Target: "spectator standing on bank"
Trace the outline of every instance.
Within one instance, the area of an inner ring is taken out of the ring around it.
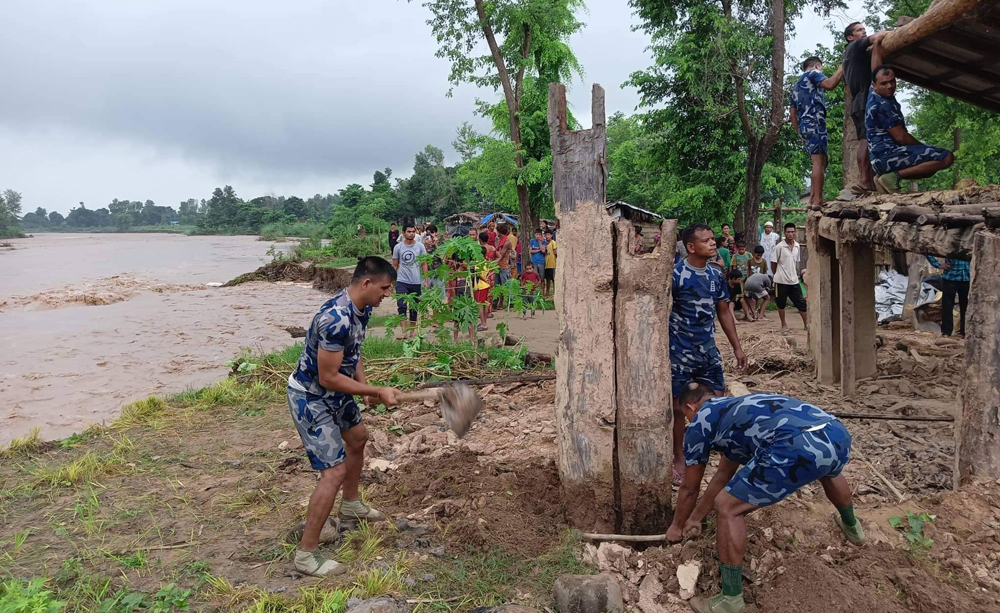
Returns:
[[[970,265],[968,261],[952,258],[948,258],[943,265],[933,256],[927,255],[927,259],[933,267],[944,270],[942,275],[943,285],[942,289],[941,314],[942,318],[941,325],[942,336],[949,337],[953,334],[955,297],[957,293],[960,312],[960,319],[958,335],[964,337],[970,282]]]
[[[767,268],[766,272],[769,276],[773,276],[771,269],[771,264],[773,261],[774,249],[781,240],[781,238],[774,230],[774,223],[768,220],[764,225],[764,229],[759,241],[759,243],[764,249],[764,257],[767,263]]]
[[[796,225],[790,222],[784,226],[785,239],[776,246],[774,253],[774,260],[771,264],[776,292],[776,303],[783,334],[787,333],[788,329],[786,322],[784,309],[789,299],[798,311],[803,321],[804,327],[807,327],[807,306],[801,290],[797,268],[800,257],[800,246],[795,239],[796,233]]]
[[[408,294],[414,294],[419,297],[422,292],[422,275],[426,275],[428,270],[427,263],[418,263],[418,258],[427,253],[423,244],[416,241],[416,227],[412,224],[408,223],[404,225],[403,234],[404,240],[396,245],[393,252],[393,266],[397,272],[396,287],[398,314],[404,316],[407,312],[407,304],[402,297]],[[409,320],[402,323],[402,327],[404,338],[410,338],[414,332],[417,319],[417,311],[409,308]]]
[[[537,229],[534,234],[534,238],[530,240],[529,244],[530,252],[530,260],[536,272],[544,271],[545,265],[545,243],[542,231],[541,229]]]
[[[395,222],[391,223],[388,238],[389,250],[391,254],[394,250],[397,243],[398,243],[400,234],[397,228],[397,224]]]
[[[554,284],[557,256],[557,246],[551,230],[547,230],[545,234],[546,241],[545,264],[544,277],[546,293],[550,296],[554,293]]]

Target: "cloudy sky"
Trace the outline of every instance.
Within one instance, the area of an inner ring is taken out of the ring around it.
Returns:
[[[457,157],[449,144],[462,121],[472,120],[476,95],[492,99],[496,94],[463,87],[447,98],[449,64],[434,56],[436,46],[419,1],[385,0],[6,0],[0,3],[0,22],[5,23],[0,49],[4,93],[0,97],[0,189],[13,188],[23,193],[25,212],[40,206],[65,213],[82,200],[91,208],[105,206],[112,198],[151,200],[174,207],[183,199],[208,197],[214,187],[231,183],[244,198],[263,194],[308,195],[334,192],[350,182],[370,183],[372,170],[389,166],[401,177],[410,174],[415,153],[429,143],[442,148],[452,163]],[[589,0],[586,27],[571,42],[586,72],[584,81],[571,84],[570,103],[583,125],[589,125],[589,83],[599,82],[607,89],[607,113],[635,110],[637,92],[619,87],[629,74],[650,64],[645,35],[630,30],[635,22],[625,0]],[[811,14],[800,19],[790,51],[796,57],[814,41],[831,42],[822,19]],[[862,16],[859,0],[850,0],[851,9],[830,18],[841,26]]]

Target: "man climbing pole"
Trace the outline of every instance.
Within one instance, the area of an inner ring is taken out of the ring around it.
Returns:
[[[760,508],[775,504],[810,482],[819,480],[827,497],[838,510],[833,520],[852,544],[863,545],[865,538],[860,521],[855,517],[850,486],[840,473],[850,459],[851,435],[838,419],[817,407],[796,399],[775,394],[760,393],[737,397],[716,398],[713,388],[703,383],[693,382],[685,386],[679,400],[680,409],[691,423],[685,431],[683,443],[686,471],[679,491],[676,512],[666,535],[668,542],[700,536],[704,517],[714,508],[717,514],[717,546],[721,569],[722,592],[710,598],[696,597],[689,602],[697,613],[737,613],[745,608],[742,592],[742,564],[747,546],[745,516]],[[719,466],[700,501],[698,495],[712,450],[721,453]]]

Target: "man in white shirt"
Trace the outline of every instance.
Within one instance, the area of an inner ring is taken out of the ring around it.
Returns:
[[[764,231],[760,238],[759,243],[765,249],[764,257],[768,265],[766,273],[770,276],[774,276],[770,266],[773,260],[774,249],[781,239],[779,235],[773,230],[774,223],[768,220],[764,225]]]
[[[785,240],[777,244],[774,250],[771,266],[776,292],[776,304],[783,334],[788,332],[785,317],[785,306],[789,299],[799,312],[805,326],[807,327],[806,302],[802,294],[797,267],[800,256],[800,245],[795,241],[796,233],[796,225],[790,222],[784,225]]]

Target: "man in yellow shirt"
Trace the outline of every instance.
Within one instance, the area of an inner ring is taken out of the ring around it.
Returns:
[[[545,257],[544,284],[544,294],[550,296],[554,291],[554,280],[557,256],[557,246],[551,230],[546,229],[545,234],[545,242],[546,246]]]

